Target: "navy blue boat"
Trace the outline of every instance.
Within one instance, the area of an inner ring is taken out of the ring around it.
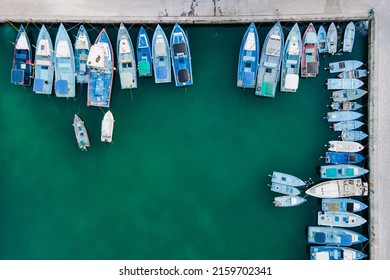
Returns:
[[[327,163],[346,164],[359,163],[363,161],[364,157],[360,154],[356,153],[342,152],[326,152],[325,157],[324,156],[326,164]]]
[[[26,32],[22,24],[21,25],[16,38],[14,52],[13,65],[11,73],[11,83],[18,85],[31,86],[31,79],[32,69],[31,65],[32,61],[32,55],[30,42]]]
[[[151,77],[152,75],[152,60],[150,43],[149,38],[144,28],[142,27],[141,26],[137,39],[137,53],[138,67],[139,77]]]

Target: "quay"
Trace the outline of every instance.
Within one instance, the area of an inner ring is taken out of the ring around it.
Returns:
[[[157,23],[220,24],[258,22],[294,21],[304,24],[311,21],[329,21],[370,20],[368,63],[370,73],[369,82],[369,185],[370,189],[369,204],[369,232],[370,260],[390,260],[390,193],[390,111],[388,107],[390,103],[390,95],[388,91],[390,87],[389,70],[387,63],[390,59],[388,48],[390,44],[390,38],[387,34],[386,28],[390,25],[390,9],[384,0],[373,1],[359,0],[319,0],[315,3],[301,0],[296,1],[282,0],[267,1],[249,0],[149,0],[145,1],[137,0],[130,1],[126,0],[103,1],[95,0],[69,0],[65,1],[55,0],[43,0],[38,2],[27,2],[23,0],[13,0],[0,3],[0,22],[62,22],[77,23],[81,22],[96,23],[117,23],[152,24]]]

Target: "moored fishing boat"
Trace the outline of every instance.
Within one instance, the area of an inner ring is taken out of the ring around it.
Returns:
[[[329,141],[329,145],[328,149],[329,151],[340,152],[358,152],[363,150],[364,148],[364,146],[357,142],[343,141]]]
[[[307,185],[306,182],[305,182],[297,177],[292,175],[280,172],[275,171],[270,175],[271,177],[271,182],[287,185],[297,187],[302,187]]]
[[[332,92],[332,97],[333,101],[350,101],[355,100],[364,96],[367,92],[366,90],[358,89],[343,89],[345,90],[340,90]]]
[[[138,34],[137,41],[137,51],[138,69],[139,77],[151,77],[152,75],[152,60],[150,43],[149,38],[144,28],[141,25],[141,27]]]
[[[112,111],[107,111],[104,116],[103,121],[102,119],[101,134],[101,140],[102,142],[111,143],[112,141],[113,132],[114,126],[114,118],[111,112]]]
[[[345,61],[341,61],[329,63],[329,69],[330,73],[334,73],[343,72],[356,69],[363,65],[364,64],[360,61],[354,60],[343,60]]]
[[[152,41],[152,52],[154,75],[155,79],[155,83],[171,83],[171,60],[169,48],[169,44],[165,33],[159,24],[158,24],[155,30]]]
[[[333,165],[322,165],[320,168],[320,177],[324,179],[336,179],[351,178],[355,178],[363,175],[369,172],[368,171],[368,170],[358,166],[347,164],[337,164]]]
[[[344,141],[360,141],[364,139],[369,136],[367,134],[361,131],[357,131],[351,130],[353,131],[343,131],[341,134],[341,139]]]
[[[55,45],[54,67],[55,69],[55,93],[57,97],[75,97],[75,61],[72,43],[66,30],[63,24],[61,23],[56,36]]]
[[[257,79],[257,83],[255,93],[255,95],[259,96],[270,97],[274,98],[276,92],[277,84],[280,78],[280,67],[283,55],[284,45],[284,37],[282,29],[280,22],[277,22],[272,28],[267,35],[262,49],[258,72]]]
[[[305,31],[303,36],[303,40],[301,62],[301,77],[315,77],[318,73],[319,64],[318,47],[318,41],[316,31],[312,23],[311,22]]]
[[[189,46],[188,39],[184,31],[179,24],[176,23],[172,31],[170,39],[171,54],[175,83],[177,87],[188,86],[193,84],[193,78],[192,71],[190,50]]]
[[[323,226],[308,226],[308,243],[322,244],[331,245],[335,245],[348,246],[361,243],[369,240],[361,234],[354,231],[348,229],[331,227]]]
[[[299,77],[300,63],[302,51],[302,47],[301,34],[297,23],[295,23],[293,27],[289,33],[286,42],[282,63],[281,77],[280,90],[286,92],[296,92],[299,84]]]
[[[360,109],[364,106],[356,102],[348,101],[342,101],[340,102],[331,102],[333,103],[329,106],[334,110],[352,111]]]
[[[335,24],[332,22],[329,27],[327,33],[327,49],[329,54],[334,55],[337,51],[337,40],[338,42],[337,34],[337,30]]]
[[[319,53],[326,53],[328,52],[327,43],[327,34],[325,29],[323,25],[321,25],[318,30],[318,36],[317,34],[318,40],[318,49]]]
[[[271,191],[272,191],[287,195],[291,195],[296,196],[300,194],[300,191],[295,187],[282,184],[273,182],[271,184]]]
[[[366,69],[354,69],[356,70],[351,70],[343,72],[341,72],[338,76],[338,77],[343,79],[344,78],[363,78],[368,76],[368,70]]]
[[[358,112],[352,111],[332,111],[327,113],[327,117],[328,122],[335,122],[348,121],[355,120],[362,117],[363,115],[363,114]]]
[[[36,50],[35,55],[34,71],[34,75],[33,92],[40,94],[50,94],[52,93],[54,74],[54,67],[53,48],[52,41],[50,35],[43,24],[38,35]]]
[[[121,89],[130,89],[137,88],[137,69],[135,56],[132,41],[127,29],[125,27],[123,23],[121,23],[118,31],[117,40],[118,69],[121,85]]]
[[[356,120],[352,120],[354,121],[344,121],[333,124],[330,128],[333,128],[335,132],[336,131],[344,131],[353,130],[361,127],[364,123]]]
[[[331,79],[327,79],[327,89],[330,90],[337,89],[335,90],[346,89],[355,89],[359,88],[365,83],[360,80],[355,78],[347,78],[343,79],[337,78],[329,78]]]
[[[353,47],[354,43],[355,33],[355,24],[352,22],[350,22],[346,27],[344,34],[343,45],[343,49],[342,47],[343,52],[352,52]]]
[[[327,212],[319,211],[318,214],[318,225],[324,226],[339,227],[355,227],[360,226],[366,223],[368,221],[362,217],[361,216],[354,213],[346,212]]]
[[[333,246],[311,246],[310,249],[310,259],[313,260],[360,260],[367,257],[367,255],[355,249],[347,247]]]
[[[362,162],[365,158],[360,154],[356,153],[344,152],[326,152],[324,157],[321,158],[324,158],[326,163],[343,164],[353,164]]]
[[[80,149],[84,151],[86,151],[89,146],[90,148],[90,143],[87,131],[84,123],[79,117],[76,113],[74,116],[74,118],[73,125],[77,142]]]
[[[362,202],[358,200],[350,198],[324,198],[321,203],[321,207],[322,211],[331,212],[358,212],[368,208],[368,206]]]
[[[314,197],[321,198],[340,198],[354,196],[368,196],[368,183],[364,182],[359,178],[356,179],[328,180],[317,184],[311,187],[305,191],[306,194]]]
[[[285,195],[287,196],[282,196],[274,197],[274,201],[273,202],[276,207],[290,207],[297,206],[305,202],[307,200],[304,198],[299,196],[295,196]]]
[[[89,52],[91,45],[90,39],[88,34],[84,26],[80,25],[78,32],[76,36],[76,39],[74,47],[75,62],[76,80],[77,83],[88,83],[88,70],[87,61]]]
[[[11,83],[18,85],[31,86],[32,66],[32,54],[31,45],[27,33],[22,24],[18,31],[14,46],[14,52],[12,68],[11,73]]]
[[[114,55],[111,42],[105,29],[102,30],[96,39],[94,45],[91,46],[87,62],[89,69],[88,89],[87,102],[87,106],[109,107],[111,98],[114,69],[113,65],[114,59]]]

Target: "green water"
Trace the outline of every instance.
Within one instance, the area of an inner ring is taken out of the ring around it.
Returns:
[[[255,98],[253,90],[244,90],[236,87],[237,58],[242,38],[248,25],[226,26],[183,26],[189,36],[195,85],[185,88],[176,88],[173,83],[156,85],[153,79],[139,79],[139,88],[131,92],[120,90],[119,76],[115,74],[111,107],[116,122],[112,144],[107,146],[100,142],[100,128],[104,109],[86,106],[86,86],[78,88],[77,98],[68,100],[34,94],[31,89],[10,84],[10,73],[16,29],[4,23],[0,28],[1,65],[0,76],[1,91],[0,100],[0,259],[294,259],[309,259],[306,226],[316,224],[319,201],[311,196],[302,206],[290,208],[276,208],[272,203],[273,197],[279,194],[269,191],[270,178],[266,175],[275,170],[292,174],[306,180],[310,177],[318,183],[317,167],[323,162],[318,159],[327,150],[323,145],[337,137],[323,118],[328,110],[330,92],[326,91],[324,84],[329,75],[323,69],[329,61],[352,58],[367,61],[367,38],[357,32],[353,54],[321,58],[321,74],[316,79],[301,79],[298,93],[290,94],[277,92],[276,99]],[[86,152],[79,151],[72,126],[75,112],[84,120],[91,140],[91,148]],[[263,24],[258,28],[261,44],[273,24]],[[33,45],[36,41],[39,29],[31,23],[27,30]],[[87,26],[91,39],[95,40],[102,26]],[[107,25],[111,40],[116,43],[117,27]],[[133,26],[130,31],[134,43],[139,27]],[[58,24],[50,27],[53,42]],[[164,26],[168,37],[173,26]],[[285,38],[292,25],[285,25]],[[75,36],[78,27],[68,30]],[[147,29],[151,39],[154,28]],[[302,33],[307,23],[300,25]]]

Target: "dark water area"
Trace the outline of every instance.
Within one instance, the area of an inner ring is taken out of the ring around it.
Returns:
[[[110,110],[116,119],[112,145],[106,145],[100,141],[101,122],[106,109],[85,106],[87,86],[77,85],[77,98],[64,99],[33,93],[31,87],[26,88],[10,84],[10,74],[16,30],[9,24],[1,24],[0,29],[1,64],[0,125],[0,259],[147,259],[221,260],[234,259],[304,260],[309,258],[306,233],[308,225],[316,225],[320,204],[317,198],[306,196],[307,202],[297,207],[277,208],[272,203],[273,197],[281,195],[270,191],[270,173],[278,171],[319,182],[318,167],[325,162],[318,159],[325,154],[327,141],[338,139],[339,134],[329,128],[329,123],[323,118],[329,110],[331,92],[325,89],[326,79],[332,76],[323,69],[331,62],[348,59],[356,59],[367,63],[367,35],[357,31],[353,53],[321,57],[319,75],[315,78],[301,79],[297,93],[284,93],[277,91],[275,99],[257,98],[251,89],[240,89],[236,87],[238,53],[243,35],[249,25],[182,26],[188,35],[192,59],[194,85],[186,88],[178,88],[173,84],[154,84],[154,78],[138,78],[138,88],[131,91],[120,90],[119,74],[115,74]],[[72,125],[75,112],[85,121],[92,147],[85,153],[78,149]],[[118,25],[85,25],[93,43],[103,26],[107,29],[115,50]],[[30,23],[27,30],[31,43],[35,45],[41,24]],[[257,25],[261,45],[273,23]],[[79,26],[65,24],[73,42]],[[128,26],[134,44],[140,26]],[[46,25],[54,42],[58,24]],[[294,23],[283,23],[285,39]],[[173,26],[164,24],[164,30],[169,38]],[[151,40],[155,26],[145,26]],[[302,34],[309,23],[299,23]],[[369,251],[365,244],[355,247]],[[367,226],[353,230],[366,232]],[[367,97],[358,102],[367,105]],[[347,23],[341,22],[343,31]],[[363,107],[362,112],[367,113],[367,107]]]

